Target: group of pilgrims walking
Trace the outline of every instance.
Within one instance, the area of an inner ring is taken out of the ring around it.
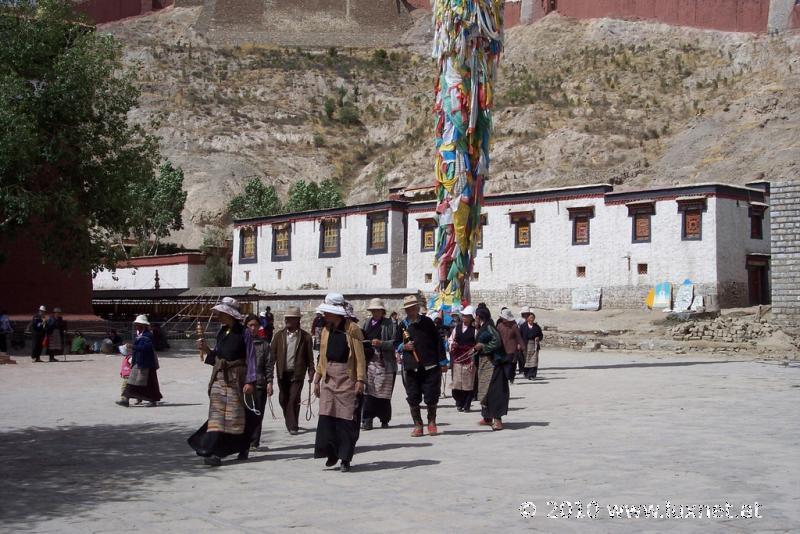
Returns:
[[[451,373],[453,399],[459,412],[471,412],[473,400],[480,404],[480,424],[502,431],[510,395],[509,383],[514,381],[517,368],[524,377],[535,380],[542,332],[530,310],[523,307],[520,323],[506,307],[501,312],[496,325],[486,305],[468,306],[453,314],[452,330],[448,330],[436,312],[429,317],[414,294],[403,298],[404,320],[389,317],[382,299],[371,299],[368,308],[371,316],[359,324],[352,307],[341,294],[330,293],[318,308],[312,335],[301,328],[302,313],[298,307],[289,307],[284,315],[285,327],[265,337],[263,323],[256,315],[242,316],[235,300],[227,297],[212,309],[221,326],[212,349],[202,337],[196,342],[203,362],[213,367],[208,385],[209,408],[207,421],[187,441],[208,466],[220,466],[224,457],[235,454],[239,460],[247,460],[250,450],[259,447],[264,413],[276,379],[287,432],[298,434],[304,382],[309,381],[308,407],[310,411],[312,391],[319,401],[314,457],[326,459],[327,468],[340,463],[340,471],[349,472],[360,430],[371,431],[378,420],[381,428],[388,428],[392,417],[392,400],[397,374],[401,375],[413,424],[412,437],[439,435],[437,412],[445,375]],[[137,317],[137,339],[133,346],[134,354],[151,351],[143,316]],[[153,391],[144,391],[128,384],[123,396],[150,400]],[[157,387],[157,359],[145,358],[150,365],[147,378]]]

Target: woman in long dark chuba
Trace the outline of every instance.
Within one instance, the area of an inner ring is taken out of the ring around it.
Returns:
[[[253,429],[258,421],[245,407],[245,397],[249,397],[252,406],[256,380],[256,354],[252,334],[242,323],[242,316],[234,299],[227,297],[213,309],[216,318],[222,323],[214,349],[209,349],[204,339],[198,340],[198,348],[206,356],[204,362],[214,366],[208,388],[210,401],[208,421],[187,441],[208,466],[221,466],[221,458],[238,452],[238,459],[247,460]]]
[[[503,430],[502,417],[507,414],[510,394],[508,378],[504,368],[506,359],[501,338],[492,321],[490,311],[486,308],[477,308],[476,313],[476,325],[478,329],[477,337],[478,341],[474,348],[478,358],[478,396],[482,409],[481,425],[491,425],[493,430]]]
[[[341,472],[350,471],[350,465],[359,435],[360,411],[366,376],[366,365],[362,341],[356,338],[348,332],[345,306],[329,304],[327,302],[317,309],[323,313],[326,325],[321,335],[320,354],[314,378],[314,392],[320,398],[319,415],[314,454],[314,458],[327,458],[326,466],[331,467],[341,460]]]

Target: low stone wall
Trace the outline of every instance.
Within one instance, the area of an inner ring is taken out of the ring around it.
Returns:
[[[673,340],[682,341],[692,341],[697,340],[733,343],[743,343],[771,335],[776,329],[764,319],[756,320],[752,317],[748,318],[719,317],[711,321],[689,321],[676,325],[669,331]]]

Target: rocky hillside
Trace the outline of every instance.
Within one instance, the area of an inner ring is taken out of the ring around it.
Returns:
[[[493,154],[492,192],[603,182],[625,187],[712,181],[743,183],[760,176],[769,179],[800,175],[800,76],[800,35],[752,36],[610,20],[578,22],[554,15],[532,26],[514,28],[507,33],[507,52],[498,85],[497,138]],[[432,181],[431,119],[433,65],[426,55],[429,17],[421,16],[396,46],[385,49],[331,47],[330,35],[323,48],[284,48],[268,44],[270,34],[259,34],[254,42],[221,43],[219,37],[209,35],[202,7],[180,7],[148,18],[111,25],[105,29],[124,41],[127,61],[141,64],[142,103],[132,119],[156,123],[167,156],[185,169],[187,178],[187,229],[173,238],[188,246],[198,245],[203,225],[227,223],[224,205],[250,176],[259,175],[285,192],[293,180],[336,178],[343,186],[351,203],[380,199],[390,185],[423,185]]]

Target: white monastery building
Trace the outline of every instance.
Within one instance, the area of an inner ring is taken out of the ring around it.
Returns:
[[[690,279],[697,293],[725,307],[769,302],[769,183],[756,181],[745,187],[722,184],[701,184],[619,192],[605,184],[492,195],[486,196],[482,210],[482,238],[478,246],[471,286],[472,302],[543,307],[568,307],[574,288],[601,288],[603,307],[642,307],[649,290],[664,281],[676,286]],[[436,235],[435,201],[406,201],[411,192],[399,192],[385,202],[235,221],[232,286],[255,285],[260,291],[293,290],[306,288],[378,290],[392,288],[408,288],[434,295],[437,285],[434,263]]]
[[[133,290],[156,289],[156,278],[158,278],[158,288],[162,289],[193,288],[202,286],[202,279],[206,269],[206,255],[202,253],[190,252],[147,257],[134,257],[117,266],[116,272],[106,270],[99,272],[93,277],[93,290]]]

